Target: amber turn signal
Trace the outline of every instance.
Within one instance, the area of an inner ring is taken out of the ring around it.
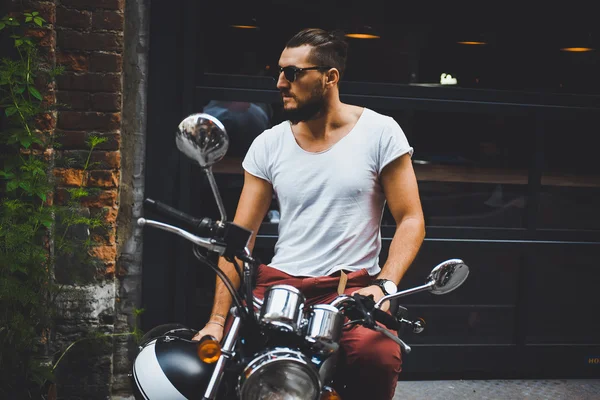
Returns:
[[[219,342],[209,337],[207,337],[202,339],[198,345],[197,352],[200,359],[204,362],[208,364],[212,364],[216,362],[219,358],[221,354],[221,347]]]
[[[333,388],[329,387],[324,387],[321,393],[320,400],[341,400],[341,397]]]

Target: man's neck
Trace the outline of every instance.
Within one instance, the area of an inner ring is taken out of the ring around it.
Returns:
[[[315,140],[325,139],[329,133],[343,126],[349,122],[351,115],[345,112],[350,106],[339,101],[326,105],[316,118],[308,121],[303,121],[296,124],[298,132],[304,135],[310,136]]]

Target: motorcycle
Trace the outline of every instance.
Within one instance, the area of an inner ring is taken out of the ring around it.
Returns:
[[[212,171],[212,166],[223,158],[227,151],[229,140],[223,124],[208,114],[201,113],[188,116],[180,123],[175,142],[179,150],[197,163],[206,174],[220,213],[220,220],[214,221],[209,218],[195,218],[158,201],[146,198],[145,205],[164,217],[176,220],[183,227],[143,218],[136,222],[141,226],[158,228],[178,235],[193,243],[195,256],[214,271],[223,281],[232,296],[230,327],[220,343],[210,336],[197,341],[191,340],[197,332],[180,324],[161,325],[147,332],[142,339],[130,373],[136,398],[148,400],[195,399],[239,399],[243,400],[266,399],[340,399],[332,383],[343,326],[359,324],[386,335],[398,344],[407,355],[412,348],[387,328],[399,332],[408,327],[418,334],[424,330],[424,320],[405,320],[406,313],[389,313],[381,310],[381,305],[407,295],[427,291],[437,295],[445,294],[459,287],[470,273],[467,265],[460,259],[447,260],[434,267],[423,285],[388,295],[376,302],[371,297],[340,295],[329,304],[320,304],[307,307],[302,293],[293,286],[275,285],[268,288],[263,299],[253,296],[253,278],[259,263],[247,248],[252,232],[227,220],[225,210]],[[230,279],[205,255],[206,251],[216,253],[234,264],[240,277],[240,289],[236,290]]]

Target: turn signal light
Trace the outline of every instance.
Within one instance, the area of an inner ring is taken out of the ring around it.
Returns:
[[[341,396],[333,389],[329,387],[324,387],[320,397],[320,400],[341,400]]]
[[[211,364],[215,363],[219,358],[221,354],[221,348],[220,343],[211,337],[204,337],[198,345],[197,352],[199,357],[204,363]]]

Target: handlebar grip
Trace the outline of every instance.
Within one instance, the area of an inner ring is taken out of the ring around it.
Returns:
[[[395,318],[391,315],[379,309],[376,308],[372,310],[372,314],[375,320],[381,323],[390,329],[397,331],[401,328],[401,323]]]
[[[144,200],[144,204],[154,211],[164,216],[175,219],[183,223],[192,229],[194,233],[204,237],[211,237],[215,232],[215,224],[208,218],[199,219],[159,201],[148,198]]]

